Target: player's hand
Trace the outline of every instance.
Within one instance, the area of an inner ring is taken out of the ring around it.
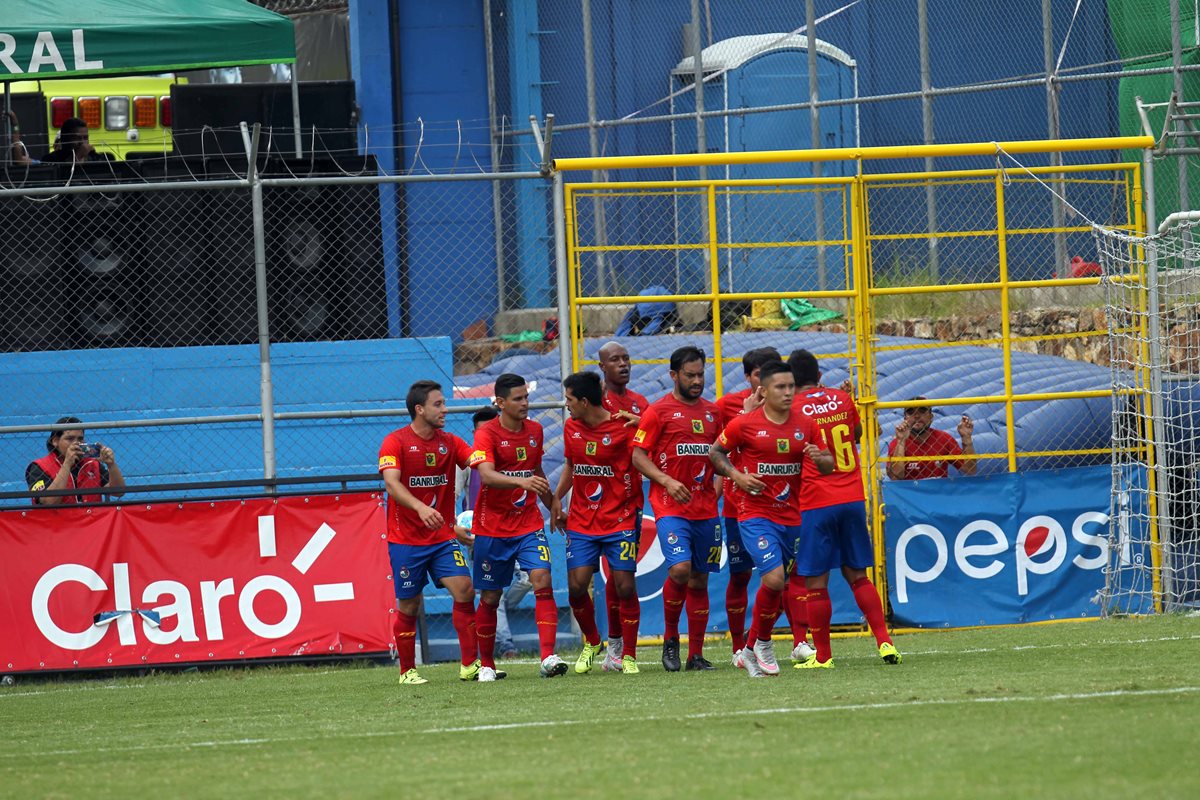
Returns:
[[[969,442],[972,438],[973,434],[974,423],[968,415],[962,415],[960,422],[956,427],[961,439],[965,442]]]
[[[106,465],[111,465],[115,464],[115,455],[113,450],[106,446],[101,445],[100,449],[99,460]]]
[[[550,492],[550,486],[548,480],[543,477],[535,475],[527,478],[521,479],[521,488],[534,493],[539,496],[544,496]]]
[[[636,415],[629,411],[625,410],[620,410],[615,413],[614,416],[626,420],[624,427],[629,428],[636,428],[640,423],[640,416]]]
[[[445,523],[444,517],[435,509],[427,505],[422,505],[417,512],[420,519],[427,529],[432,530],[437,530],[443,527]]]
[[[895,439],[899,442],[905,442],[910,434],[911,426],[907,419],[903,419],[896,427],[895,432]]]
[[[667,493],[670,497],[678,503],[685,505],[690,503],[692,495],[686,486],[682,483],[671,478],[664,486]]]
[[[767,488],[765,483],[756,476],[741,471],[733,472],[731,478],[738,487],[744,491],[752,495],[759,495]]]
[[[561,499],[555,498],[552,502],[550,513],[550,523],[552,529],[561,533],[565,533],[567,524],[568,515],[562,504]]]
[[[761,407],[765,404],[765,390],[760,386],[747,396],[744,402],[743,407],[744,413],[749,413]]]
[[[462,544],[469,547],[474,545],[475,537],[468,529],[460,525],[455,525],[454,530],[457,540]]]

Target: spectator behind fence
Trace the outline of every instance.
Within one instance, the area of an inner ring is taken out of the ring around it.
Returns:
[[[975,475],[977,466],[975,459],[963,459],[956,456],[975,454],[973,443],[973,423],[969,416],[963,414],[957,428],[962,443],[961,447],[950,434],[932,428],[933,410],[929,405],[905,408],[903,420],[896,426],[895,437],[889,445],[887,469],[888,476],[894,480],[925,479],[947,477],[949,466],[955,466],[962,475]],[[926,457],[944,455],[948,458],[916,461],[905,461],[906,457]],[[925,396],[915,396],[912,401],[925,401]]]
[[[24,144],[21,140],[19,121],[16,113],[10,110],[8,116],[10,124],[11,136],[9,141],[11,150],[10,154],[11,162],[18,165],[28,166],[37,163],[30,156]]]
[[[80,118],[74,117],[66,120],[61,127],[56,142],[55,149],[43,159],[43,163],[77,163],[102,160],[102,156],[95,151],[89,140],[89,132],[87,124]]]
[[[51,432],[46,442],[47,455],[30,463],[26,470],[26,482],[31,492],[70,489],[98,490],[104,488],[107,495],[119,496],[126,483],[111,448],[100,444],[84,445],[85,430],[81,427]],[[34,504],[49,505],[100,502],[102,498],[98,491],[74,496],[66,495],[35,498]],[[77,418],[67,416],[56,421],[58,425],[82,422]]]

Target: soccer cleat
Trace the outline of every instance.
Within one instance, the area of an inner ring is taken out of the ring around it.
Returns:
[[[415,668],[411,668],[400,675],[399,682],[400,685],[418,685],[428,683],[428,680],[424,679],[418,674]]]
[[[662,651],[662,663],[665,670],[669,672],[677,672],[681,670],[681,665],[679,651],[680,643],[678,637],[664,639]]]
[[[775,655],[773,641],[759,639],[755,644],[750,655],[752,658],[756,659],[759,667],[765,675],[773,676],[780,674],[780,668]]]
[[[740,651],[741,663],[741,668],[745,670],[749,677],[754,678],[762,678],[765,676],[751,648],[748,647]]]
[[[549,678],[562,675],[566,673],[568,669],[568,664],[555,654],[551,654],[542,660],[539,671],[540,677]]]
[[[688,658],[685,667],[685,671],[707,671],[716,670],[715,666],[701,655],[693,655]]]
[[[620,672],[622,669],[623,654],[615,657],[610,653],[605,655],[602,664],[603,670],[607,672],[611,671],[616,672]]]
[[[639,674],[640,671],[636,659],[632,656],[622,656],[622,668],[621,670],[623,674]]]
[[[594,645],[589,644],[585,641],[575,664],[575,672],[578,674],[585,674],[591,671],[595,657],[605,648],[600,642]]]
[[[743,649],[738,649],[732,653],[732,664],[735,668],[744,669],[743,654]]]
[[[802,641],[791,651],[791,660],[794,662],[802,662],[806,661],[816,653],[815,649],[806,641]]]
[[[497,675],[495,669],[484,666],[479,669],[477,677],[478,682],[493,682],[497,680]]]
[[[470,664],[466,665],[460,665],[459,679],[462,681],[472,681],[477,679],[481,664],[481,660],[477,659]]]
[[[619,670],[624,653],[623,637],[619,636],[609,637],[605,664],[609,661],[615,661]]]
[[[902,660],[902,656],[892,642],[885,642],[879,646],[879,654],[882,660],[888,664],[900,664]]]
[[[824,662],[819,662],[815,654],[804,661],[794,665],[794,669],[834,669],[834,663],[832,658]]]

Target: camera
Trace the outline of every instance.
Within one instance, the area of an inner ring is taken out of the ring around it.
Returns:
[[[88,458],[99,458],[102,445],[99,443],[81,443],[81,456]]]

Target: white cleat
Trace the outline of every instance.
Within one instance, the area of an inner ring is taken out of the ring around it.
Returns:
[[[556,654],[551,654],[542,660],[539,671],[540,677],[549,678],[565,674],[568,670],[568,665]]]
[[[623,637],[610,637],[608,642],[606,655],[602,663],[602,670],[607,671],[621,672],[623,668],[622,660],[623,656]]]
[[[815,649],[806,641],[802,641],[795,647],[791,653],[791,660],[794,662],[803,663],[816,654]]]
[[[497,680],[497,675],[496,670],[490,667],[483,666],[479,670],[477,676],[477,682],[493,682]]]
[[[745,670],[749,677],[754,678],[763,678],[765,675],[758,662],[752,649],[748,647],[738,652],[737,657],[739,667]]]
[[[752,651],[752,655],[757,662],[757,665],[765,675],[774,676],[779,675],[780,668],[775,655],[773,641],[769,640],[764,641],[760,639],[755,644]]]
[[[743,652],[742,648],[737,650],[732,653],[732,664],[735,668],[744,669]]]

